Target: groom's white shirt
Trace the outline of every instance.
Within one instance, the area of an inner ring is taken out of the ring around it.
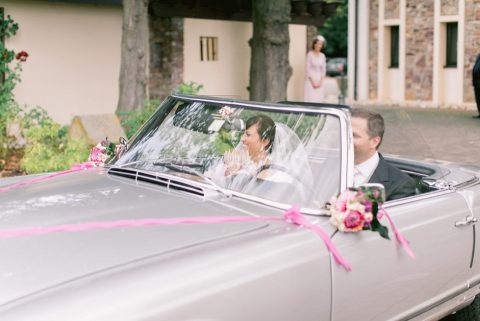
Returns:
[[[354,187],[358,187],[359,185],[367,183],[370,179],[378,165],[380,160],[378,152],[375,152],[373,156],[367,160],[360,164],[354,166]]]

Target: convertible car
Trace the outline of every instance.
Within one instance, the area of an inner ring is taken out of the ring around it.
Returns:
[[[406,239],[415,255],[413,260],[396,241],[391,229],[389,241],[370,231],[351,233],[340,232],[330,222],[328,206],[331,198],[351,186],[353,181],[353,150],[349,106],[287,102],[263,103],[195,96],[173,95],[165,100],[154,114],[105,166],[44,175],[0,179],[0,321],[37,320],[60,321],[89,320],[248,321],[259,320],[311,321],[328,320],[435,320],[448,316],[465,320],[478,320],[480,284],[480,237],[476,236],[476,223],[480,213],[480,167],[441,165],[385,155],[387,160],[415,179],[417,186],[416,195],[384,203],[383,207]],[[244,156],[252,120],[259,115],[275,124],[275,133],[270,134],[262,163]],[[295,205],[303,219],[328,237],[323,239],[310,228],[282,218]],[[332,244],[351,269],[337,263],[328,242]]]

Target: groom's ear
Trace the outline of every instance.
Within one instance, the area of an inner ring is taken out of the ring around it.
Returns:
[[[378,145],[379,146],[381,142],[381,138],[380,136],[376,136],[370,139],[372,146],[373,147],[376,149],[378,149]]]

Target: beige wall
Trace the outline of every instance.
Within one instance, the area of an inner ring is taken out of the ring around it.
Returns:
[[[248,41],[252,36],[252,24],[248,22],[239,22],[197,19],[185,19],[184,28],[185,33],[184,44],[184,82],[194,81],[204,86],[200,94],[207,95],[247,99],[249,95],[247,89],[249,84],[250,50]],[[290,25],[290,50],[289,55],[290,63],[293,69],[293,74],[288,85],[287,97],[291,100],[303,100],[303,81],[306,41],[306,26]],[[218,61],[200,61],[200,36],[218,37]]]
[[[120,61],[122,12],[121,7],[54,3],[38,1],[0,0],[0,4],[19,24],[20,28],[16,36],[7,41],[7,46],[17,51],[24,50],[30,54],[27,62],[23,64],[22,81],[15,90],[16,99],[21,105],[42,106],[57,121],[63,124],[69,124],[74,115],[114,113],[118,97],[118,84]],[[205,86],[199,94],[225,96],[248,99],[247,87],[249,82],[250,50],[248,42],[252,35],[252,23],[194,19],[185,19],[185,49],[184,82],[194,81]],[[293,69],[293,74],[289,82],[287,95],[289,100],[303,100],[303,81],[306,41],[306,26],[290,25],[291,41],[289,59]],[[214,62],[200,62],[199,36],[217,36],[219,40],[219,60]]]
[[[118,80],[119,74],[122,14],[121,7],[51,3],[35,1],[0,0],[0,6],[4,7],[6,14],[10,14],[14,20],[18,22],[20,28],[16,36],[7,41],[7,46],[13,49],[27,51],[30,56],[23,66],[22,81],[15,90],[16,99],[21,104],[44,107],[56,121],[67,125],[74,115],[111,113],[115,112],[118,95]]]

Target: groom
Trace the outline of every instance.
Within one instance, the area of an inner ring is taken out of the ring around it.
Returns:
[[[383,117],[379,113],[359,108],[354,108],[351,113],[352,129],[353,133],[355,165],[354,170],[354,186],[358,186],[366,183],[380,183],[384,185],[387,201],[406,197],[415,194],[415,181],[409,176],[387,162],[377,150],[382,141],[385,128]]]

